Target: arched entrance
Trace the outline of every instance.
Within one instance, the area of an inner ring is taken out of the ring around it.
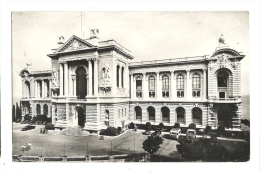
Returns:
[[[154,107],[151,106],[150,105],[147,109],[149,117],[149,121],[155,121],[155,111]]]
[[[192,109],[192,119],[193,123],[195,123],[197,125],[202,125],[202,110],[200,108],[196,107]]]
[[[38,104],[37,103],[36,110],[36,114],[39,115],[41,114],[41,106]]]
[[[48,108],[47,104],[44,104],[43,109],[43,114],[47,116],[48,114]]]
[[[78,118],[78,126],[84,127],[85,125],[86,114],[85,113],[83,108],[81,107],[77,107],[76,110],[77,110]]]
[[[136,120],[142,120],[142,110],[140,106],[137,106],[133,109],[135,109]]]
[[[164,106],[164,107],[161,108],[162,118],[162,122],[164,122],[169,123],[170,117],[169,119],[170,113],[170,112],[169,108]]]
[[[178,107],[176,110],[177,118],[177,122],[181,124],[185,124],[185,116],[186,112],[184,108],[182,107]]]
[[[76,94],[78,99],[84,99],[86,97],[87,93],[87,84],[86,75],[86,71],[84,67],[78,67],[76,71]]]

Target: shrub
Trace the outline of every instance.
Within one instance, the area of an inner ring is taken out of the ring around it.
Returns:
[[[135,125],[132,121],[129,126],[129,129],[134,129],[135,127]]]
[[[145,126],[145,130],[150,131],[151,129],[151,123],[149,122],[147,122]]]
[[[196,129],[196,124],[195,123],[191,123],[188,128],[191,129]]]
[[[104,133],[101,135],[113,136],[117,136],[118,134],[118,130],[114,127],[109,127],[105,130],[103,130],[105,131],[101,133]]]
[[[208,133],[211,131],[211,126],[206,126],[205,130],[207,134]]]
[[[174,128],[180,128],[180,124],[179,123],[175,123],[174,126]]]
[[[117,127],[118,133],[119,135],[122,131],[122,128],[121,127]]]
[[[50,130],[54,130],[54,124],[50,123],[48,123],[45,125],[45,129]]]
[[[160,130],[163,130],[164,126],[163,122],[162,124],[161,122],[159,125]]]

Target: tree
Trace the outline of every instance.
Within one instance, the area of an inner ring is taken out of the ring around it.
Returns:
[[[21,119],[21,111],[17,102],[16,103],[16,119]]]
[[[15,116],[15,105],[13,103],[12,110],[12,120],[14,123],[16,119]]]
[[[160,130],[163,130],[164,126],[165,125],[161,122],[159,125]]]
[[[163,141],[162,137],[159,136],[154,133],[152,133],[150,137],[149,135],[148,137],[143,143],[143,149],[149,153],[149,154],[153,154],[157,152],[159,150],[160,146],[163,142]]]
[[[149,122],[147,122],[145,126],[145,130],[150,131],[151,129],[151,123]]]

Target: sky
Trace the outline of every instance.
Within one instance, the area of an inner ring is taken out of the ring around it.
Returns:
[[[73,35],[83,37],[81,33],[81,26],[84,34],[84,38],[89,38],[90,29],[99,28],[99,33],[100,41],[113,39],[126,48],[130,50],[132,54],[135,58],[132,62],[139,61],[198,56],[207,55],[211,55],[214,51],[218,44],[218,38],[223,34],[226,42],[231,48],[243,53],[246,57],[242,61],[242,95],[249,95],[249,13],[245,11],[220,12],[83,12],[12,12],[12,57],[13,79],[13,91],[14,103],[21,97],[22,88],[19,74],[22,69],[26,67],[26,62],[31,60],[34,70],[51,70],[51,59],[47,56],[53,48],[57,48],[58,37],[62,35],[67,40]]]

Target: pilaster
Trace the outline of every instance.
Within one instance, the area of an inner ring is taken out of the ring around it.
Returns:
[[[92,76],[92,65],[91,60],[88,61],[89,73],[89,85],[88,83],[89,87],[89,96],[92,96],[93,95],[92,82],[93,84],[92,79],[93,79]]]
[[[64,93],[63,90],[64,92],[63,87],[63,70],[62,63],[60,63],[60,96],[63,96]]]

